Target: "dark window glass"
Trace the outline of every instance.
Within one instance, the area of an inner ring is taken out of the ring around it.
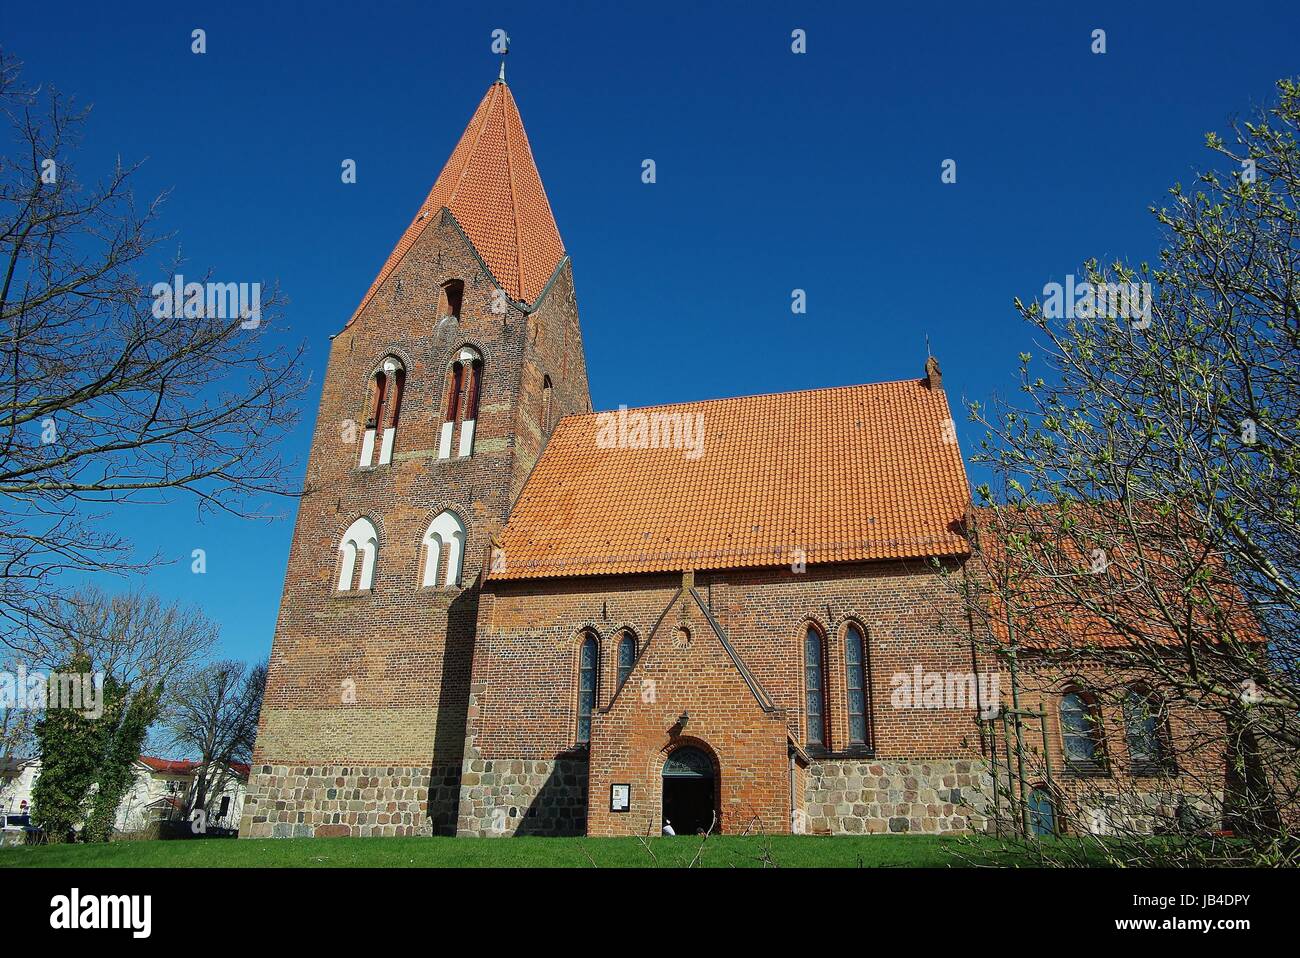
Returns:
[[[386,388],[386,376],[382,371],[375,374],[372,380],[371,389],[371,395],[372,403],[366,423],[366,428],[377,428],[381,417]]]
[[[1156,770],[1165,764],[1166,758],[1163,739],[1160,733],[1160,721],[1156,704],[1148,695],[1139,690],[1129,689],[1125,696],[1124,711],[1126,738],[1130,759],[1136,771],[1148,772]]]
[[[863,636],[857,626],[850,624],[846,633],[846,669],[849,736],[850,743],[861,745],[866,744],[867,732],[865,672],[865,660]]]
[[[478,410],[481,387],[482,365],[477,359],[471,365],[469,373],[469,383],[466,396],[464,419],[468,421],[477,419]]]
[[[394,373],[392,394],[388,399],[388,407],[386,415],[386,427],[391,428],[396,428],[400,414],[400,409],[404,391],[404,384],[405,374],[404,369],[399,367]]]
[[[808,728],[807,735],[810,744],[824,746],[826,742],[823,655],[823,644],[820,634],[814,629],[810,627],[807,632],[805,646],[806,709]]]
[[[618,652],[618,686],[622,686],[631,672],[636,659],[636,642],[635,637],[626,632],[620,642]]]
[[[463,367],[459,361],[452,364],[447,401],[446,422],[456,422],[461,396]]]
[[[1099,748],[1100,732],[1092,704],[1079,693],[1071,692],[1062,697],[1060,708],[1060,718],[1066,763],[1097,764],[1100,760]]]
[[[591,716],[595,708],[598,670],[598,647],[595,638],[588,636],[582,643],[580,655],[579,694],[578,739],[580,743],[590,742]]]

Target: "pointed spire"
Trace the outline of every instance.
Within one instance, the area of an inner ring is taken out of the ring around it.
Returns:
[[[513,300],[534,303],[563,257],[565,251],[510,87],[500,80],[490,86],[427,197],[351,319],[355,319],[429,225],[440,220],[438,213],[444,207],[450,211],[500,286]]]
[[[504,84],[506,79],[505,76],[505,59],[501,59],[499,74],[497,82]]]

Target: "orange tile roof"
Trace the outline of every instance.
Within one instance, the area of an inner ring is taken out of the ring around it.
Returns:
[[[507,85],[500,80],[490,86],[423,204],[395,247],[349,322],[353,322],[443,206],[450,210],[502,288],[514,299],[534,303],[565,253],[516,103]]]
[[[804,550],[808,564],[966,554],[969,550],[959,525],[970,504],[966,473],[951,431],[951,415],[944,391],[927,387],[926,380],[905,381],[669,405],[625,411],[628,435],[635,437],[636,415],[703,415],[703,452],[694,458],[675,448],[606,448],[620,413],[585,414],[559,422],[499,538],[505,561],[489,578],[501,579],[791,565],[793,550]]]

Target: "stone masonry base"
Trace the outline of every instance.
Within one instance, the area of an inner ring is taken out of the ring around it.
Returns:
[[[486,837],[518,835],[568,836],[586,834],[588,763],[585,758],[561,758],[552,761],[472,758],[466,762],[460,785],[460,810],[456,835]]]
[[[240,832],[241,837],[263,838],[270,837],[391,836],[452,834],[459,790],[460,766],[410,767],[384,766],[295,766],[261,764],[252,769]]]
[[[987,798],[993,788],[987,763],[979,759],[963,760],[895,761],[868,759],[854,760],[814,761],[808,768],[803,827],[807,834],[936,833],[983,831],[987,820]]]

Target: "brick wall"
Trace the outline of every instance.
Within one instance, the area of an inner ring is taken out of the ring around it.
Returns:
[[[705,608],[682,611],[681,576],[657,575],[488,583],[482,596],[474,666],[476,690],[465,762],[583,760],[577,737],[577,654],[583,634],[590,631],[601,643],[598,713],[592,721],[589,833],[625,834],[659,828],[662,762],[673,747],[691,740],[717,758],[723,774],[722,830],[791,829],[788,733],[805,746],[803,640],[809,621],[821,628],[827,639],[826,673],[831,729],[830,749],[796,762],[795,804],[801,806],[811,830],[838,832],[882,830],[872,822],[906,818],[909,830],[951,831],[982,815],[974,794],[982,780],[980,732],[973,707],[898,709],[891,704],[891,676],[922,666],[925,670],[971,672],[974,652],[950,583],[920,562],[813,567],[798,575],[786,568],[697,574],[694,581]],[[870,742],[855,751],[847,742],[844,630],[851,621],[863,628],[868,652]],[[690,652],[673,654],[670,641],[646,641],[688,613],[696,639],[707,626],[703,609],[710,609],[736,653],[771,699],[774,711],[764,713],[718,642],[693,642]],[[627,685],[634,694],[615,695],[617,641],[626,630],[637,636],[641,656]],[[487,833],[493,813],[491,795],[480,795],[468,816],[463,793],[461,833]],[[632,812],[609,812],[609,785],[632,784]],[[686,729],[674,735],[669,729],[685,709],[692,715]],[[656,701],[642,701],[642,681],[654,681]],[[873,776],[870,787],[846,787],[860,775]],[[727,795],[729,774],[747,786]]]

